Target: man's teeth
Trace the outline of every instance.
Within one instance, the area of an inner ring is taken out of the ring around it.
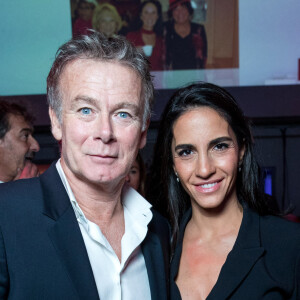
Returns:
[[[216,181],[215,183],[205,184],[201,185],[202,188],[210,188],[216,185],[217,183]]]

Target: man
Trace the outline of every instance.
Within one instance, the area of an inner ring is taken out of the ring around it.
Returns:
[[[39,145],[32,135],[33,133],[32,118],[28,113],[25,108],[17,104],[12,104],[5,102],[0,102],[0,183],[7,182],[23,178],[28,178],[37,176],[39,172],[37,166],[32,163],[32,161],[35,152],[39,151]]]
[[[145,145],[153,90],[148,64],[140,52],[120,36],[109,39],[95,32],[90,35],[71,40],[60,48],[47,80],[47,94],[53,135],[61,144],[61,159],[38,178],[17,182],[0,187],[0,299],[103,299],[107,300],[128,299],[167,299],[169,229],[166,221],[154,211],[149,210],[151,205],[134,190],[125,184],[125,178],[140,148]]]

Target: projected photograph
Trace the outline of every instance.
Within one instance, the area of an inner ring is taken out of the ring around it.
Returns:
[[[88,34],[88,29],[93,29],[103,33],[108,36],[117,35],[122,35],[144,52],[151,64],[151,70],[154,74],[154,86],[159,89],[170,88],[175,88],[189,81],[204,80],[225,85],[227,79],[229,85],[237,80],[236,73],[239,67],[238,16],[238,0],[219,1],[215,0],[112,0],[105,1],[98,0],[71,0],[72,23],[73,35]]]

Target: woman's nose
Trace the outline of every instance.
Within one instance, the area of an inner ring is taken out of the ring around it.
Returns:
[[[198,155],[196,170],[196,175],[202,178],[207,178],[211,176],[211,175],[215,173],[215,165],[214,161],[212,157],[210,157],[208,153],[202,153]]]

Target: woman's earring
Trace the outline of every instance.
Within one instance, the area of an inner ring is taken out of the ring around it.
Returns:
[[[175,172],[177,182],[179,183],[180,182],[177,172]]]
[[[241,172],[242,166],[242,161],[240,162],[239,163],[238,171]]]

